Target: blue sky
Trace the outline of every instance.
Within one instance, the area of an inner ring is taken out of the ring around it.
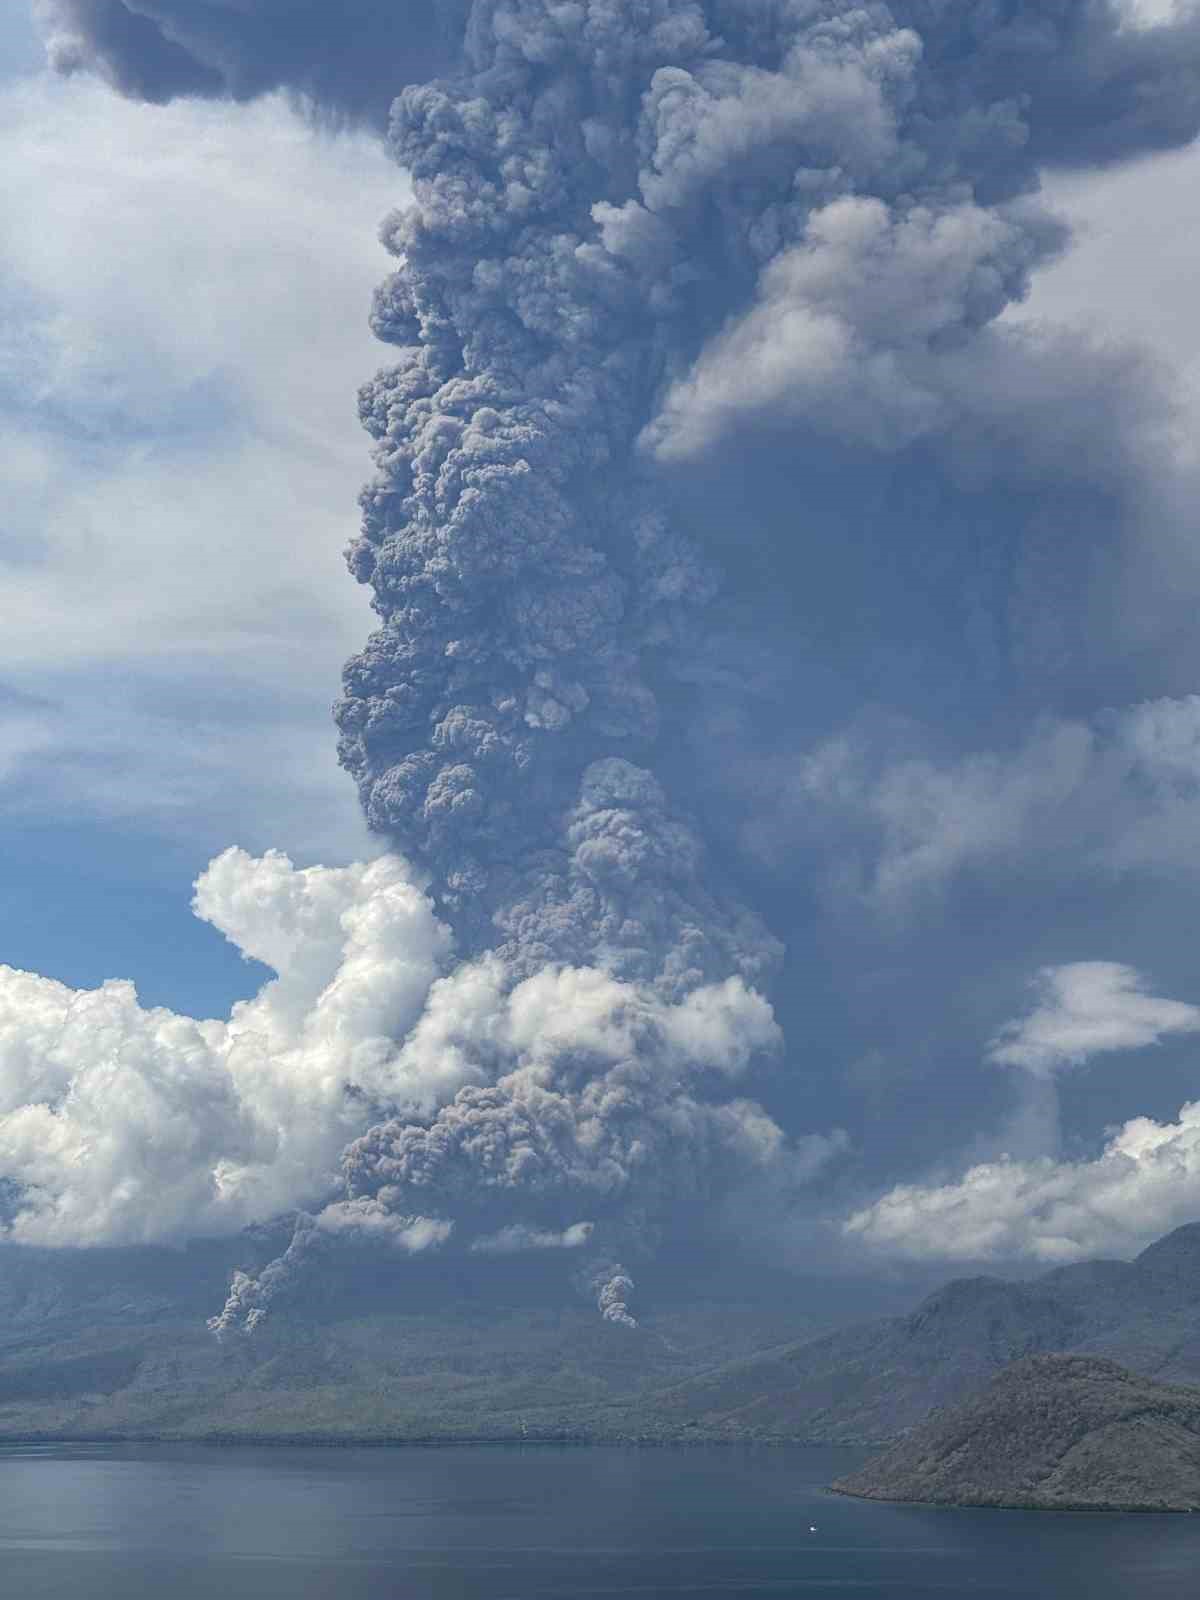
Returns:
[[[379,219],[404,186],[372,141],[315,135],[277,103],[238,116],[187,103],[144,113],[87,80],[52,77],[23,8],[6,8],[2,26],[5,219],[0,257],[6,505],[0,524],[7,593],[16,613],[0,664],[0,952],[6,961],[87,986],[112,975],[135,975],[146,1000],[217,1013],[262,978],[188,912],[191,879],[227,843],[291,848],[299,860],[347,859],[367,847],[352,787],[335,768],[329,710],[342,660],[362,632],[367,607],[340,562],[366,460],[353,391],[379,360],[365,323],[370,291],[386,260],[374,237]]]

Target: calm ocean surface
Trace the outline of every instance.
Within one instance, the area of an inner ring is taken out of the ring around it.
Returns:
[[[860,1452],[816,1449],[423,1448],[393,1449],[163,1447],[0,1447],[0,1594],[7,1600],[195,1600],[350,1600],[398,1597],[529,1600],[542,1596],[873,1596],[893,1600],[961,1596],[1195,1600],[1200,1591],[1200,1518],[1079,1516],[937,1511],[848,1501],[823,1493],[823,1484],[861,1459]]]

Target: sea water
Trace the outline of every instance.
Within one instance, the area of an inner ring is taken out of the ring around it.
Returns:
[[[1200,1518],[938,1510],[855,1501],[826,1493],[827,1482],[861,1462],[862,1451],[771,1447],[656,1448],[520,1447],[273,1448],[165,1446],[10,1446],[0,1448],[0,1596],[8,1600],[287,1600],[535,1600],[539,1597],[872,1597],[913,1600],[937,1596],[1044,1597],[1048,1600],[1195,1600],[1200,1593]]]

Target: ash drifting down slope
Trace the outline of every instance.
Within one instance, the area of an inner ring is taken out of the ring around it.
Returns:
[[[785,1131],[738,1083],[782,1047],[766,988],[780,947],[733,887],[660,757],[684,682],[703,665],[720,576],[655,498],[655,469],[696,459],[732,414],[803,424],[820,417],[885,450],[955,432],[989,375],[1027,359],[1021,341],[997,323],[1063,236],[1034,198],[1041,165],[1098,163],[1191,138],[1200,122],[1200,20],[1130,31],[1109,0],[1006,4],[903,0],[891,6],[830,0],[476,0],[469,7],[225,0],[43,0],[58,63],[98,68],[122,90],[149,98],[291,89],[333,115],[378,120],[394,85],[388,144],[413,181],[413,203],[383,227],[398,268],[377,294],[373,327],[398,354],[361,394],[377,460],[349,565],[372,590],[381,626],[346,668],[339,746],[372,827],[416,865],[439,922],[428,943],[435,972],[418,1015],[394,1038],[351,1011],[336,1037],[353,1048],[320,1056],[325,1128],[348,1134],[338,1200],[326,1156],[286,1197],[310,1206],[287,1253],[262,1273],[236,1278],[216,1331],[253,1330],[282,1288],[340,1234],[383,1239],[401,1250],[585,1247],[604,1252],[582,1275],[613,1324],[632,1322],[623,1257],[674,1236],[718,1231],[735,1208],[787,1217],[805,1183],[840,1150],[837,1133]],[[14,1166],[30,1214],[61,1199],[32,1158]],[[254,1147],[293,1151],[298,1140],[279,1119]],[[223,1169],[227,1193],[247,1193],[235,1159]]]

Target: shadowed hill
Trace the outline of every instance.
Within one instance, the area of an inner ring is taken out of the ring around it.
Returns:
[[[1029,1355],[1070,1350],[1106,1356],[1160,1380],[1200,1383],[1200,1224],[1189,1224],[1151,1246],[1135,1262],[1095,1261],[1060,1268],[1028,1283],[983,1276],[953,1281],[927,1297],[910,1315],[885,1318],[798,1343],[689,1379],[655,1397],[652,1412],[642,1412],[645,1431],[719,1438],[807,1439],[816,1442],[868,1442],[892,1439],[915,1425],[935,1407],[951,1404],[979,1389],[1002,1368]]]
[[[1200,1390],[1162,1384],[1134,1375],[1115,1363],[1094,1357],[1041,1355],[1018,1362],[993,1379],[980,1395],[935,1414],[891,1449],[833,1487],[840,1492],[867,1498],[958,1505],[1058,1509],[1200,1511]]]
[[[795,1334],[828,1327],[838,1313],[830,1308],[822,1324],[806,1306],[839,1307],[843,1316],[888,1304],[887,1293],[871,1286],[798,1281],[783,1295],[775,1274],[712,1272],[711,1262],[657,1269],[637,1301],[638,1328],[615,1327],[571,1287],[571,1265],[539,1257],[453,1259],[400,1259],[386,1252],[339,1250],[320,1274],[302,1276],[255,1334],[216,1340],[204,1320],[221,1306],[232,1264],[253,1268],[281,1247],[270,1229],[260,1235],[173,1250],[39,1251],[0,1246],[0,1438],[53,1436],[399,1439],[622,1437],[642,1431],[638,1416],[658,1391]]]
[[[573,1292],[562,1261],[473,1258],[468,1272],[452,1257],[404,1260],[346,1249],[297,1287],[255,1334],[218,1342],[205,1329],[205,1317],[219,1307],[233,1262],[252,1268],[281,1247],[271,1230],[178,1251],[51,1252],[0,1248],[0,1437],[97,1435],[267,1438],[529,1438],[878,1442],[897,1438],[938,1408],[979,1392],[1001,1369],[1028,1356],[1063,1351],[1107,1357],[1151,1378],[1200,1384],[1200,1225],[1188,1225],[1153,1245],[1133,1263],[1099,1261],[1063,1267],[1026,1283],[980,1276],[946,1283],[907,1315],[888,1315],[830,1332],[836,1321],[894,1304],[895,1288],[794,1281],[784,1292],[776,1275],[698,1262],[657,1266],[636,1306],[640,1328],[613,1328]]]

